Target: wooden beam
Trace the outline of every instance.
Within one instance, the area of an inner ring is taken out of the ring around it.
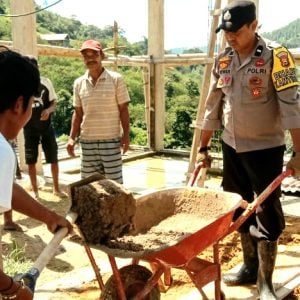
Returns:
[[[213,61],[213,57],[209,57],[206,53],[195,53],[193,54],[180,54],[176,55],[172,54],[167,54],[160,58],[154,58],[152,59],[148,56],[128,56],[120,55],[116,58],[113,56],[108,55],[104,62],[105,65],[113,65],[116,63],[120,66],[145,67],[149,67],[149,63],[162,64],[166,67],[179,66],[198,65],[202,65],[211,64]],[[38,56],[51,56],[69,58],[76,58],[81,59],[81,55],[78,49],[46,45],[38,44],[37,46]],[[289,49],[293,56],[297,65],[300,65],[300,51]],[[0,40],[0,44],[8,47],[9,48],[13,48],[11,41]]]
[[[154,122],[155,130],[155,145],[153,145],[154,150],[158,151],[164,149],[165,117],[165,110],[164,73],[165,69],[164,65],[160,64],[155,64],[155,59],[162,59],[164,56],[164,0],[148,0],[148,55],[152,57],[154,61],[154,81],[154,90],[152,94],[151,92],[151,97],[154,97],[154,110],[155,118]]]
[[[197,150],[200,142],[201,133],[200,124],[203,118],[205,106],[205,102],[209,89],[212,66],[214,64],[210,63],[206,64],[203,76],[201,91],[197,112],[196,120],[195,123],[194,132],[191,150],[187,178],[187,182],[195,168],[195,163],[197,154]],[[213,14],[211,28],[210,37],[208,47],[208,57],[213,58],[215,54],[214,51],[216,43],[216,35],[215,31],[218,25],[219,20],[219,16],[217,14]],[[201,169],[200,181],[203,185],[206,174],[205,173],[205,169]],[[216,0],[214,10],[219,11],[221,4],[221,0]]]
[[[12,19],[12,38],[13,40],[11,44],[12,47],[17,50],[21,53],[25,55],[32,55],[37,56],[37,46],[36,23],[36,14],[29,14],[29,15],[14,17]],[[21,15],[26,14],[35,10],[35,6],[33,0],[11,0],[10,4],[11,10],[12,15]],[[18,141],[18,145],[20,165],[21,170],[27,170],[27,166],[25,163],[25,156],[24,139],[23,130],[21,130],[18,135],[17,139]],[[36,166],[37,174],[42,175],[43,173],[41,158],[40,154]]]

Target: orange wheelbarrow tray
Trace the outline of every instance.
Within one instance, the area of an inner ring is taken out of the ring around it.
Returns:
[[[184,269],[204,299],[208,299],[201,287],[213,281],[215,285],[215,299],[224,299],[224,295],[221,290],[221,270],[219,260],[218,242],[227,235],[235,231],[280,184],[285,177],[291,175],[291,171],[286,171],[281,174],[251,203],[246,207],[245,202],[238,194],[196,187],[190,187],[168,188],[137,197],[135,221],[135,230],[128,236],[103,244],[86,244],[92,248],[98,249],[107,253],[112,269],[113,275],[104,285],[100,286],[102,291],[100,299],[104,300],[149,299],[153,300],[160,299],[160,290],[164,286],[170,286],[172,281],[171,268]],[[213,254],[214,258],[212,262],[196,257],[209,246],[213,246]],[[119,269],[116,262],[116,258],[132,258],[132,264]],[[243,213],[237,220],[233,221],[234,212],[240,207],[245,208]],[[152,272],[137,263],[141,260],[150,264]],[[164,281],[162,285],[162,274]]]

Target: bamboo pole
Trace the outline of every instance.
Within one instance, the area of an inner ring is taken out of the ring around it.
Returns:
[[[195,164],[197,152],[197,149],[199,145],[201,133],[201,123],[203,118],[205,101],[208,93],[210,81],[210,76],[212,68],[212,63],[206,64],[204,72],[200,98],[199,101],[196,119],[194,123],[194,133],[191,150],[189,164],[187,178],[187,182],[195,168]],[[215,3],[212,21],[211,27],[210,38],[208,48],[208,57],[212,58],[214,57],[214,53],[216,42],[216,35],[215,31],[218,25],[219,20],[219,16],[216,11],[220,12],[221,0],[216,0]],[[201,182],[204,183],[205,174],[205,170],[203,169],[200,174]]]
[[[37,38],[36,31],[36,18],[35,14],[12,18],[12,40],[11,47],[12,47],[20,52],[25,55],[29,55],[30,54],[36,56],[38,51],[36,42]],[[12,15],[21,15],[30,11],[34,11],[34,4],[33,0],[20,1],[16,0],[11,0],[10,4]],[[20,166],[21,170],[27,170],[27,166],[25,163],[25,156],[24,139],[23,130],[21,130],[18,135],[17,139],[18,143]],[[39,147],[39,153],[36,165],[37,174],[43,175],[43,171],[41,159],[41,147]]]
[[[161,58],[154,58],[152,59],[148,56],[128,56],[120,55],[116,58],[113,56],[107,55],[107,57],[103,63],[107,65],[113,65],[116,61],[119,66],[145,67],[149,67],[149,63],[163,64],[167,67],[178,66],[198,65],[202,65],[211,64],[213,61],[213,57],[208,57],[207,53],[196,53],[192,54],[178,54],[180,55],[168,54]],[[49,45],[37,44],[38,56],[51,56],[67,58],[75,58],[82,59],[79,50],[80,49],[76,49]],[[300,50],[289,49],[293,56],[297,65],[300,65]],[[11,41],[0,40],[0,44],[5,46],[9,48],[13,48]]]
[[[147,132],[147,147],[150,148],[150,136],[151,138],[150,129],[150,122],[151,106],[150,99],[151,101],[150,82],[150,68],[144,67],[143,68],[143,76],[144,88],[145,108],[145,116]]]
[[[157,151],[164,148],[165,120],[165,98],[164,79],[165,69],[164,65],[158,64],[157,65],[154,60],[154,72],[153,74],[154,78],[153,82],[154,86],[153,94],[151,91],[151,97],[153,97],[154,113],[155,116],[154,121],[154,144],[152,144],[153,149]],[[160,59],[164,57],[164,0],[148,0],[148,55],[156,59]]]

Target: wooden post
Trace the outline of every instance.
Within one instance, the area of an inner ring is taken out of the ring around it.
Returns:
[[[151,101],[150,90],[150,68],[148,67],[143,67],[143,75],[144,89],[145,107],[145,116],[147,132],[147,147],[151,148],[150,147],[150,137],[151,139],[150,130],[150,118],[151,106],[150,99]]]
[[[149,69],[149,97],[149,125],[150,125],[148,130],[149,136],[149,141],[150,149],[152,150],[156,150],[156,131],[157,133],[156,126],[156,92],[155,88],[156,86],[155,67],[155,63],[151,61]]]
[[[155,64],[153,67],[153,74],[149,73],[151,78],[152,74],[155,77],[150,81],[154,84],[153,88],[154,88],[153,92],[154,93],[150,92],[154,105],[155,106],[150,108],[152,113],[153,108],[155,116],[154,120],[154,124],[151,124],[151,117],[150,120],[150,126],[153,127],[150,131],[150,134],[154,134],[154,145],[151,141],[153,140],[153,137],[149,138],[151,143],[150,147],[156,150],[161,150],[164,148],[165,118],[164,76],[165,65],[161,64]],[[153,58],[154,63],[157,58],[164,58],[164,0],[148,0],[148,55]]]
[[[118,36],[118,25],[116,21],[114,21],[113,32],[113,37],[114,53],[114,57],[116,58],[115,65],[115,71],[117,71],[117,66],[118,68],[117,61],[117,57],[119,53]]]
[[[34,55],[36,58],[38,53],[37,47],[36,26],[36,14],[31,14],[24,16],[23,15],[35,11],[35,6],[33,0],[11,0],[11,14],[17,16],[12,18],[12,43],[13,49],[25,55]],[[24,139],[23,130],[21,130],[17,138],[18,140],[18,146],[20,163],[20,167],[22,170],[26,170],[27,166],[25,163],[25,158]],[[41,158],[40,154],[37,165],[37,174],[42,175],[43,173]]]
[[[205,67],[203,75],[203,79],[200,98],[199,101],[196,119],[194,126],[194,133],[190,155],[189,165],[187,177],[187,182],[189,178],[195,167],[195,162],[197,153],[197,149],[199,145],[200,141],[201,131],[201,125],[204,114],[205,102],[208,93],[210,81],[210,76],[212,68],[212,63],[208,63]],[[216,0],[214,9],[213,14],[213,18],[211,26],[210,38],[208,46],[208,50],[207,55],[208,57],[212,58],[214,57],[216,41],[216,35],[215,31],[218,25],[219,21],[220,8],[221,4],[221,0]],[[201,176],[201,181],[204,182],[203,176]]]

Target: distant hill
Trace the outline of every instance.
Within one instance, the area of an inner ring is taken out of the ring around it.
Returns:
[[[285,26],[279,29],[269,32],[262,33],[262,37],[263,36],[269,39],[277,42],[289,48],[299,48],[300,46],[300,17],[292,22]]]
[[[203,46],[201,47],[195,47],[191,48],[187,47],[181,47],[168,49],[167,52],[170,54],[175,54],[192,53],[199,53],[204,52],[204,54],[207,50],[207,46]]]
[[[278,42],[278,43],[283,45],[290,49],[295,48],[299,48],[300,46],[300,18],[293,21],[287,25],[283,27],[273,31],[269,32],[263,32],[261,35],[266,38],[270,40]],[[190,48],[184,47],[179,47],[177,48],[173,48],[168,50],[168,53],[173,54],[191,53],[191,49]],[[200,46],[202,47],[192,48],[192,49],[196,49],[198,50],[193,52],[202,52],[206,53],[207,51],[207,46]]]

